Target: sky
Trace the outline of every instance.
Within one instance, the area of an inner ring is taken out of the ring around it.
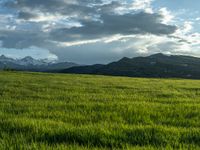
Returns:
[[[8,57],[17,58],[22,58],[26,56],[30,56],[36,59],[47,59],[51,61],[66,61],[75,62],[81,64],[86,64],[107,63],[118,60],[123,57],[128,57],[145,56],[157,53],[161,53],[175,55],[188,55],[200,57],[200,0],[0,0],[0,55],[4,55]]]

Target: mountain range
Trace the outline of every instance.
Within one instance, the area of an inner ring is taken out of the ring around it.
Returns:
[[[61,70],[64,69],[76,66],[78,66],[77,64],[69,62],[58,62],[60,63],[52,62],[47,61],[49,60],[44,59],[38,60],[33,58],[29,56],[26,57],[21,59],[15,59],[7,57],[3,55],[1,55],[0,58],[0,70],[7,69],[5,70],[10,70],[32,71],[49,72],[56,72]]]
[[[161,53],[156,54],[145,57],[138,57],[130,58],[124,57],[118,61],[107,64],[83,65],[79,65],[75,63],[69,62],[49,62],[45,59],[39,60],[33,58],[29,56],[21,59],[15,59],[4,56],[4,55],[0,56],[0,70],[9,69],[23,71],[49,72],[66,73],[83,74],[106,75],[117,76],[140,77],[165,78],[185,78],[200,79],[200,58],[196,57],[179,55],[165,55]]]
[[[66,69],[62,70],[59,72],[66,73],[85,74],[106,75],[118,76],[139,77],[145,77],[166,78],[185,78],[200,79],[200,58],[190,56],[176,55],[165,55],[161,53],[160,53],[145,57],[141,57],[129,58],[125,57],[120,60],[119,61],[110,63],[105,65],[97,64],[96,65],[80,66],[73,67]]]

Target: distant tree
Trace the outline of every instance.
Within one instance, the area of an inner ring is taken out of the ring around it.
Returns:
[[[6,65],[3,69],[3,71],[14,71],[16,70],[7,66]]]

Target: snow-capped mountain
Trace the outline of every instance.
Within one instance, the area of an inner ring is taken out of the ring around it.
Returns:
[[[74,66],[78,66],[77,64],[69,62],[60,62],[62,63],[49,62],[45,59],[38,60],[33,58],[29,56],[25,57],[21,59],[15,59],[7,57],[3,55],[1,55],[0,58],[0,69],[11,68],[9,69],[20,70],[37,71],[54,71],[62,69],[69,68]]]
[[[9,62],[15,62],[15,60],[11,58],[6,57],[5,55],[1,55],[0,58],[0,62],[4,63]]]
[[[17,60],[17,62],[18,64],[26,66],[31,65],[35,66],[42,65],[46,65],[50,64],[44,61],[46,60],[38,60],[31,58],[33,57],[28,56],[19,60]]]

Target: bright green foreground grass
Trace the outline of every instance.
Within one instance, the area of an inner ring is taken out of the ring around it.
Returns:
[[[131,78],[111,77],[78,75],[64,75],[31,73],[16,73],[0,72],[0,149],[91,149],[200,149],[200,81],[196,80],[162,79],[147,79]]]

